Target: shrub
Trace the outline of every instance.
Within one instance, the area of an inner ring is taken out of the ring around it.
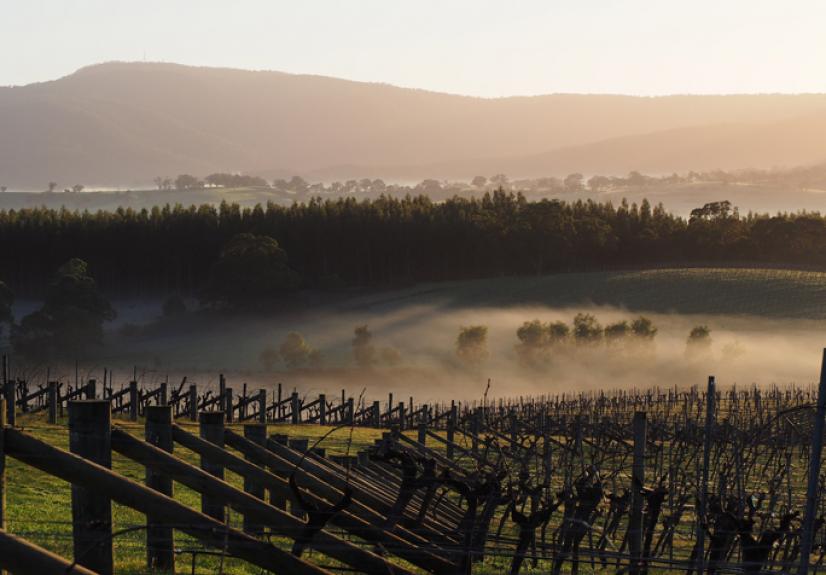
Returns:
[[[692,329],[688,337],[687,344],[694,345],[709,346],[711,343],[711,330],[705,325],[699,325],[692,328]]]
[[[300,367],[308,362],[313,351],[307,343],[302,335],[296,332],[289,332],[282,341],[278,350],[287,367],[291,369]]]
[[[375,348],[372,344],[372,335],[367,325],[361,325],[354,328],[354,337],[352,341],[352,348],[354,360],[359,367],[366,368],[374,366],[376,362],[376,352]]]
[[[471,364],[478,364],[485,360],[488,356],[487,343],[487,336],[488,330],[487,326],[478,325],[472,326],[462,326],[456,341],[456,353],[459,358],[466,363]]]
[[[524,346],[531,348],[542,348],[548,341],[548,335],[547,330],[540,320],[537,319],[532,321],[526,321],[522,326],[517,329],[517,337]]]
[[[643,316],[641,316],[632,321],[631,328],[634,336],[644,339],[652,340],[656,335],[658,331],[650,319]]]
[[[574,326],[573,332],[575,340],[581,344],[586,344],[595,343],[602,339],[603,335],[603,328],[592,314],[578,313],[573,320]]]
[[[607,325],[604,330],[604,334],[605,338],[608,343],[615,343],[625,338],[632,331],[627,321],[624,320]]]
[[[563,342],[568,339],[571,329],[566,323],[559,321],[548,323],[547,330],[547,336],[550,344],[554,344]]]

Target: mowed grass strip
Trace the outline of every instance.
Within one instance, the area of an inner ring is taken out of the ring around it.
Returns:
[[[391,308],[401,305],[436,303],[458,308],[540,305],[555,307],[569,307],[593,304],[621,307],[640,312],[753,315],[777,318],[826,319],[826,272],[755,268],[677,268],[603,272],[567,273],[423,284],[411,288],[366,297],[353,303],[367,307],[383,304]]]

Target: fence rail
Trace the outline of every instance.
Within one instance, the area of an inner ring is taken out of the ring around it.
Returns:
[[[683,571],[692,574],[818,572],[826,559],[826,481],[819,466],[826,410],[826,351],[818,388],[719,390],[711,377],[706,388],[602,392],[478,402],[416,405],[414,401],[360,404],[347,397],[305,399],[294,393],[269,397],[265,390],[234,392],[222,376],[217,390],[200,391],[192,382],[144,388],[134,381],[115,391],[110,380],[79,385],[52,382],[36,387],[5,378],[0,406],[0,568],[22,573],[111,573],[117,570],[112,501],[144,514],[147,570],[172,569],[180,551],[175,533],[186,533],[216,554],[239,558],[262,570],[287,574],[330,573],[340,570],[373,574],[427,572],[441,575],[466,574],[483,569],[519,574],[530,563],[553,575],[582,568],[606,572]],[[11,458],[72,485],[72,562],[6,531],[6,460]],[[289,427],[292,436],[269,434],[268,424],[281,422],[351,428],[358,426],[381,428],[372,447],[328,455],[323,436],[314,444],[299,436],[305,427]],[[25,424],[47,409],[51,428],[63,426],[62,413],[68,414],[69,451],[60,449],[31,434]],[[113,453],[145,470],[144,485],[112,470]],[[190,508],[174,497],[176,483],[200,495],[200,509]],[[227,521],[227,509],[244,516],[238,529]],[[145,423],[142,439],[128,419]],[[226,472],[243,479],[243,487],[226,480]]]

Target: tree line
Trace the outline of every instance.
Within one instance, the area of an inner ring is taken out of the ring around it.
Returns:
[[[234,204],[156,207],[150,210],[121,209],[94,213],[40,208],[0,211],[0,277],[19,295],[42,295],[56,268],[73,258],[85,260],[104,292],[121,295],[199,294],[207,287],[215,264],[224,255],[224,273],[233,274],[232,284],[256,286],[263,262],[270,262],[268,281],[297,288],[384,287],[420,282],[655,265],[679,265],[698,262],[788,264],[822,267],[826,262],[826,218],[816,213],[741,216],[728,202],[716,202],[695,210],[691,218],[682,218],[644,200],[640,205],[554,200],[528,201],[523,195],[498,190],[478,198],[455,197],[438,203],[425,196],[399,198],[312,200],[287,207],[270,204],[243,209]]]

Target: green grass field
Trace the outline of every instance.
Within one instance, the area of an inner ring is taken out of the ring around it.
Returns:
[[[23,464],[12,458],[7,458],[7,530],[68,558],[72,558],[71,489],[68,483]],[[121,505],[113,504],[113,532],[133,528],[137,529],[117,536],[114,540],[113,548],[117,573],[134,574],[146,572],[145,532],[141,529],[145,524],[145,516]],[[42,417],[23,417],[18,422],[21,429],[59,448],[68,449],[68,433],[65,420],[53,425],[46,424]],[[260,570],[241,561],[214,555],[198,554],[195,559],[195,573],[258,574]],[[176,532],[177,572],[192,573],[192,551],[205,551],[198,541]],[[332,428],[319,426],[270,425],[268,432],[273,433],[285,433],[293,437],[307,437],[311,444]],[[144,483],[144,468],[137,464],[113,452],[113,470],[140,483]],[[330,453],[346,453],[350,432],[349,428],[337,430],[321,444]],[[353,453],[373,443],[382,433],[378,430],[354,428],[351,449]],[[200,509],[200,495],[177,483],[174,487],[175,498],[191,508]],[[117,420],[116,424],[138,437],[143,437],[143,425]],[[177,445],[175,455],[198,466],[199,456]],[[228,482],[242,489],[243,481],[241,477],[227,471],[225,477]],[[242,517],[237,513],[228,510],[229,521],[235,527],[241,528]],[[321,565],[332,565],[327,558],[317,553],[310,553],[311,560]],[[197,434],[197,425],[178,423]],[[282,542],[282,547],[288,548],[287,542]]]
[[[826,319],[826,273],[794,270],[743,268],[675,268],[610,272],[564,273],[541,276],[506,277],[492,279],[426,284],[403,290],[367,296],[353,303],[366,307],[383,306],[392,307],[446,300],[453,307],[492,307],[538,305],[557,307],[591,304],[623,307],[635,311],[694,314],[736,314],[783,318]]]

